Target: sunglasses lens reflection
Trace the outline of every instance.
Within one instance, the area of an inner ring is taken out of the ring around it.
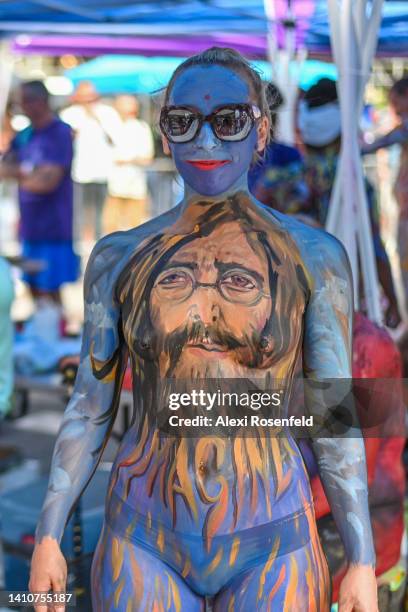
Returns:
[[[221,139],[234,139],[237,137],[242,138],[246,136],[252,126],[251,118],[246,110],[247,109],[220,109],[214,116],[214,121],[213,123],[216,135]]]
[[[196,136],[204,120],[209,121],[215,134],[220,140],[231,141],[239,141],[245,139],[248,135],[254,123],[254,119],[248,105],[238,105],[231,107],[227,106],[219,109],[211,115],[206,117],[199,113],[185,108],[163,108],[161,115],[160,124],[163,132],[170,142],[177,143],[189,142]]]

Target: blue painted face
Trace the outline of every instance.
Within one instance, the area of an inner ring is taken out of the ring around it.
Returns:
[[[245,140],[238,142],[228,142],[217,139],[209,124],[205,121],[200,131],[192,141],[187,143],[169,143],[170,148],[178,171],[188,186],[197,193],[208,196],[214,196],[226,192],[248,172],[257,144],[257,130],[255,124]],[[170,94],[168,105],[189,106],[196,108],[205,115],[210,114],[215,108],[225,104],[238,103],[251,103],[250,90],[246,81],[236,73],[222,66],[215,65],[207,67],[198,66],[189,68],[177,78]],[[226,163],[211,169],[196,166],[194,162],[216,160]]]

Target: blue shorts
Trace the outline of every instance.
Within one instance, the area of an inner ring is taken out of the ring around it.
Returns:
[[[27,241],[23,240],[23,257],[27,259],[43,262],[44,266],[40,271],[33,273],[25,273],[23,278],[28,285],[34,289],[46,291],[57,291],[63,283],[74,282],[78,279],[80,271],[80,257],[74,253],[72,241]]]

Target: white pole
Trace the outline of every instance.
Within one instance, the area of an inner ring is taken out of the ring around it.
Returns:
[[[379,286],[371,224],[368,209],[367,194],[364,183],[364,171],[357,139],[355,143],[355,157],[359,170],[357,174],[358,182],[358,240],[363,276],[368,315],[375,323],[382,324],[382,317]],[[370,73],[375,51],[381,19],[382,0],[373,0],[371,7],[371,15],[367,16],[363,31],[365,35],[364,43],[361,48],[361,60],[360,64],[361,70],[359,97],[356,105],[359,110],[358,119],[361,115],[364,101],[364,92]]]
[[[338,171],[333,189],[326,229],[337,236],[344,243],[349,255],[353,272],[355,292],[358,296],[358,265],[357,244],[362,270],[368,314],[371,319],[381,325],[382,320],[378,279],[362,162],[358,142],[359,122],[363,106],[365,85],[368,79],[375,50],[381,16],[382,0],[373,0],[369,3],[365,0],[328,0],[332,50],[339,72],[339,97],[342,121],[342,143]],[[371,15],[367,15],[368,4],[371,8]]]
[[[341,173],[337,170],[331,194],[330,203],[327,216],[326,225],[326,229],[329,233],[336,234],[336,228],[340,226],[341,197],[341,182],[340,177]]]
[[[274,74],[274,64],[277,57],[278,47],[276,29],[276,15],[274,3],[274,0],[264,0],[264,10],[267,20],[267,56],[272,68],[272,74]]]
[[[296,52],[295,29],[295,21],[291,12],[290,6],[288,2],[287,12],[283,22],[284,32],[284,48],[281,52],[282,64],[282,70],[280,76],[281,81],[279,85],[284,95],[285,101],[282,109],[280,113],[279,124],[279,135],[281,140],[288,144],[294,144],[294,115],[295,93],[297,85],[291,71],[291,66],[294,61]]]
[[[340,17],[340,42],[342,51],[341,55],[340,76],[340,104],[342,128],[342,140],[340,156],[340,167],[342,202],[340,217],[341,226],[337,230],[338,236],[342,241],[349,255],[353,275],[354,285],[355,306],[358,307],[358,260],[356,238],[356,190],[351,143],[355,129],[354,121],[355,111],[355,92],[353,86],[353,73],[346,67],[356,65],[356,55],[355,42],[351,25],[352,21],[352,0],[344,0]]]
[[[284,49],[278,49],[277,24],[278,26],[275,7],[275,0],[264,0],[264,9],[268,22],[267,34],[268,56],[272,69],[272,78],[282,91],[285,102],[279,113],[278,139],[288,144],[293,144],[295,139],[294,120],[295,105],[301,67],[308,54],[303,50],[296,54],[296,24],[288,1],[288,9],[285,20],[282,24],[284,28]]]
[[[340,228],[342,193],[341,195],[342,182],[341,177],[342,173],[340,169],[341,160],[339,160],[339,165],[336,174],[333,187],[331,193],[330,203],[326,223],[326,230],[330,233],[337,235],[338,228]],[[341,62],[340,51],[341,47],[340,34],[340,8],[337,0],[328,0],[328,9],[331,44],[331,50],[334,61],[340,72]]]

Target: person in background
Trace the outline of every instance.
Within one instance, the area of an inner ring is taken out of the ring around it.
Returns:
[[[13,339],[13,329],[10,314],[11,305],[14,298],[14,289],[9,267],[6,261],[0,257],[0,421],[9,411],[13,385],[12,343]]]
[[[331,192],[335,178],[341,143],[341,121],[336,84],[332,79],[322,78],[305,93],[299,105],[298,126],[305,150],[304,160],[306,180],[309,191],[309,200],[305,211],[324,226],[326,221],[330,202]],[[371,184],[365,180],[379,280],[388,303],[385,318],[386,325],[392,328],[397,327],[401,321],[389,260],[380,235],[377,204],[375,192]]]
[[[149,220],[147,182],[145,167],[150,164],[153,158],[154,148],[152,133],[148,124],[138,118],[139,110],[138,100],[132,95],[119,95],[115,101],[115,107],[121,119],[121,124],[114,136],[113,163],[108,180],[108,191],[109,195],[104,214],[104,233],[109,233],[119,230],[127,230]]]
[[[75,189],[75,202],[76,230],[79,236],[88,243],[98,240],[102,235],[102,224],[103,210],[107,194],[108,177],[112,164],[113,146],[115,134],[120,130],[120,120],[116,111],[110,106],[100,101],[100,97],[93,84],[87,81],[83,81],[78,84],[72,97],[73,105],[63,110],[60,114],[61,118],[72,127],[75,135],[74,144],[74,156],[72,172]]]
[[[17,180],[19,186],[20,230],[23,257],[33,261],[38,260],[41,269],[34,273],[26,273],[24,277],[30,288],[34,300],[44,297],[50,299],[59,305],[61,301],[60,288],[63,283],[76,281],[79,274],[79,261],[73,250],[73,188],[71,176],[72,151],[72,135],[70,127],[59,119],[50,108],[48,91],[41,81],[31,81],[23,84],[19,91],[19,100],[23,113],[30,119],[30,125],[15,136],[0,165],[0,178]]]
[[[408,76],[396,82],[395,82],[390,91],[389,100],[392,108],[400,121],[398,125],[387,134],[377,139],[372,144],[366,144],[362,149],[363,154],[373,153],[381,148],[399,144],[401,148],[399,167],[394,186],[394,195],[397,202],[399,211],[398,230],[398,249],[405,300],[405,308],[408,309],[408,195]]]
[[[10,102],[6,107],[0,128],[0,155],[4,154],[9,148],[12,140],[15,135],[15,132],[12,125],[12,110]]]
[[[263,154],[257,162],[252,165],[248,176],[249,189],[259,201],[286,214],[294,214],[303,209],[308,196],[308,191],[304,178],[302,157],[297,149],[275,140],[278,117],[278,111],[284,102],[283,96],[277,86],[272,83],[268,83],[265,90],[266,97],[271,115],[270,134],[270,139]]]

